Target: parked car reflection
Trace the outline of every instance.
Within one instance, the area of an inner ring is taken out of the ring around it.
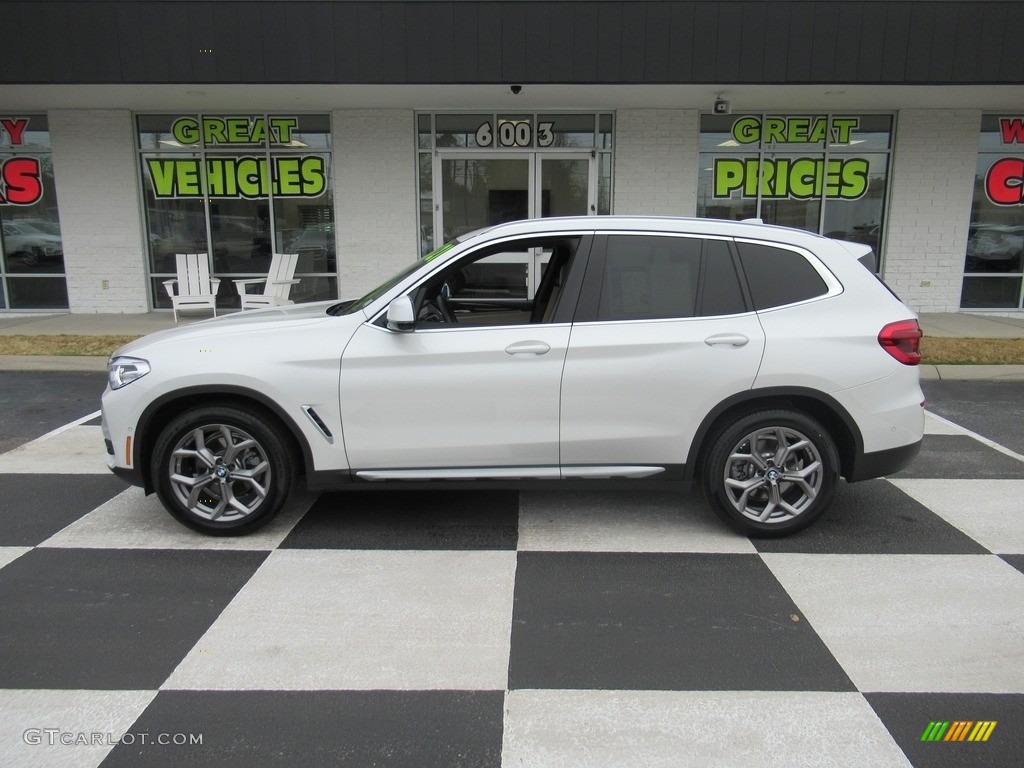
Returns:
[[[996,224],[975,224],[970,227],[966,253],[966,271],[971,272],[1021,272],[1024,254],[1024,226],[1019,226]]]
[[[285,238],[285,244],[284,251],[292,253],[298,253],[300,257],[297,272],[304,273],[334,272],[336,268],[336,253],[334,223],[308,225],[291,238]]]
[[[56,234],[44,230],[28,220],[4,221],[2,225],[4,251],[6,256],[8,269],[14,271],[61,271],[63,267],[63,248],[59,228]]]

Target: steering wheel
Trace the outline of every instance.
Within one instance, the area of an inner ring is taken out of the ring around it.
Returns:
[[[437,296],[437,299],[433,302],[437,305],[437,309],[441,314],[441,319],[446,323],[457,323],[455,316],[455,312],[452,311],[452,305],[447,302],[447,298],[444,294],[444,289],[448,287],[446,285]]]
[[[417,314],[417,320],[432,323],[439,323],[456,324],[457,321],[448,299],[451,293],[449,285],[445,283],[436,296],[424,300]]]

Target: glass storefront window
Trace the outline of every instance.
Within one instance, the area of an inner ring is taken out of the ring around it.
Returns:
[[[477,139],[478,130],[483,137],[493,136],[494,128],[494,120],[493,115],[465,114],[437,114],[435,118],[435,141],[437,147],[448,147],[471,148],[480,146]]]
[[[961,307],[984,309],[1023,309],[1024,296],[1024,194],[1021,181],[1024,176],[1024,115],[985,115],[982,120],[972,205],[965,259]]]
[[[710,153],[702,153],[699,158],[698,193],[697,213],[699,217],[739,220],[756,217],[758,202],[755,184],[745,190],[727,181],[740,172],[742,168],[753,164],[755,168],[758,161],[757,155],[732,155],[724,158]],[[713,146],[729,140],[720,135],[713,138],[707,138],[702,134],[701,141]],[[719,168],[724,163],[732,165],[732,171],[724,171]]]
[[[432,133],[433,133],[430,114],[418,115],[417,122],[417,148],[422,149],[431,149]]]
[[[612,149],[613,141],[613,116],[610,114],[601,114],[599,117],[599,133],[598,148],[606,150]]]
[[[433,180],[433,166],[431,153],[420,153],[418,157],[419,199],[419,239],[421,255],[428,253],[433,249],[434,233],[433,213],[434,209]]]
[[[220,115],[164,114],[138,116],[140,160],[149,239],[149,263],[154,307],[170,306],[162,281],[174,277],[176,253],[208,253],[213,275],[222,278],[217,305],[226,308],[241,306],[233,280],[265,276],[274,252],[300,253],[295,276],[301,281],[291,289],[290,298],[297,302],[337,298],[337,269],[331,180],[330,123],[329,115]]]
[[[0,309],[68,309],[63,243],[59,218],[47,119],[45,115],[0,116],[0,229]]]
[[[598,175],[598,215],[609,215],[611,211],[612,173],[612,158],[610,153],[601,153],[599,156]]]
[[[827,199],[822,232],[827,236],[871,245],[876,254],[880,254],[882,222],[884,209],[888,163],[888,154],[864,154],[860,156],[868,161],[867,182],[867,190],[862,195],[853,199]]]
[[[697,216],[732,219],[760,218],[766,222],[799,228],[833,237],[867,243],[880,254],[893,118],[889,115],[808,114],[767,114],[703,115],[701,121]]]
[[[595,118],[593,114],[540,114],[537,119],[537,144],[541,147],[577,148],[591,148],[595,146]]]

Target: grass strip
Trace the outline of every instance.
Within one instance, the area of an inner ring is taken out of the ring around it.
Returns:
[[[96,336],[63,334],[61,335],[12,335],[0,336],[0,355],[37,356],[108,356],[119,347],[139,337],[138,335],[113,336]]]
[[[921,351],[924,363],[936,365],[942,364],[953,365],[1024,365],[1024,339],[985,339],[925,337],[921,340]]]

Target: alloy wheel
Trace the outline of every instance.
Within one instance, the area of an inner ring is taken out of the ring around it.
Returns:
[[[180,504],[196,516],[212,522],[234,522],[253,515],[266,501],[272,480],[271,464],[265,450],[253,436],[238,427],[225,424],[209,424],[196,427],[183,435],[172,450],[169,466],[169,478],[172,491]]]
[[[740,515],[760,523],[777,524],[792,520],[810,508],[821,490],[825,475],[822,457],[815,443],[800,431],[788,427],[768,426],[751,432],[741,439],[730,452],[724,467],[724,485],[728,501]]]

